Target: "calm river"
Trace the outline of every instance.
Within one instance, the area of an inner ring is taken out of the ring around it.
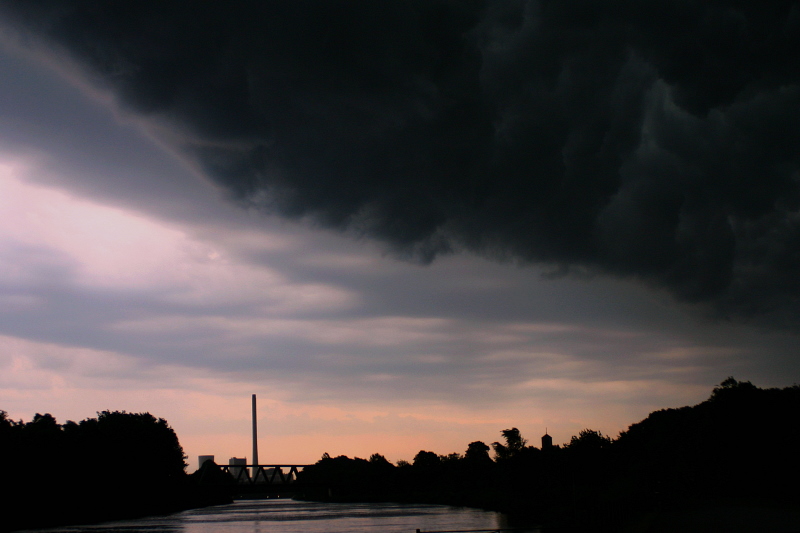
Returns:
[[[481,510],[433,505],[396,504],[390,503],[366,504],[335,504],[297,501],[286,499],[240,500],[228,505],[191,510],[168,516],[116,522],[87,526],[72,526],[37,531],[73,533],[100,533],[105,532],[128,533],[415,533],[416,529],[424,531],[495,529],[507,527],[503,514]],[[527,530],[534,533],[539,530]]]

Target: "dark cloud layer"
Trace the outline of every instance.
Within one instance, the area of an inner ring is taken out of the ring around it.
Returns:
[[[752,318],[796,328],[800,314],[800,2],[584,0],[532,1],[274,1],[101,3],[85,0],[27,2],[7,1],[0,8],[6,20],[70,54],[127,109],[156,121],[180,148],[241,201],[387,241],[401,253],[426,260],[457,247],[489,255],[557,265],[566,272],[585,271],[637,277],[689,301],[707,303],[724,316]]]

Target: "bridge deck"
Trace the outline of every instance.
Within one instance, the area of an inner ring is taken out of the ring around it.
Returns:
[[[297,483],[297,479],[300,471],[308,465],[251,465],[218,465],[220,471],[230,474],[238,484],[249,485],[264,485],[285,486]]]

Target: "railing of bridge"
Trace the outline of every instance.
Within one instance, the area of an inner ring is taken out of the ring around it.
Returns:
[[[261,485],[287,485],[297,483],[297,479],[299,472],[308,465],[219,465],[220,470],[230,474],[238,484]]]

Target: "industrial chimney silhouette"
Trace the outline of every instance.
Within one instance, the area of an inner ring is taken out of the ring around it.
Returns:
[[[253,443],[252,462],[253,466],[252,471],[252,478],[255,482],[259,462],[258,461],[257,429],[257,413],[256,394],[252,394],[252,435]]]

